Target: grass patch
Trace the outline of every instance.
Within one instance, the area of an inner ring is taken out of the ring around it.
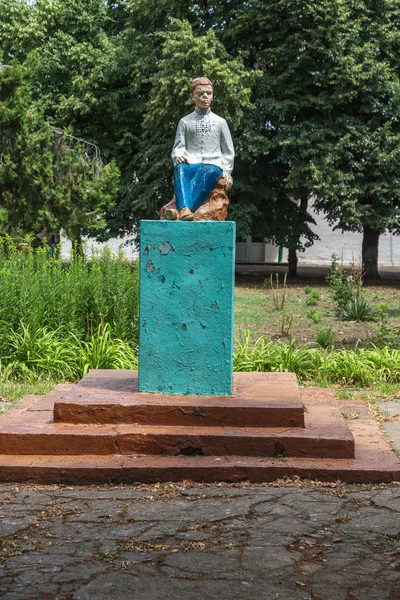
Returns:
[[[5,391],[2,397],[16,398],[18,386],[22,385],[20,395],[27,393],[23,385],[30,384],[37,385],[39,394],[48,392],[46,381],[51,381],[50,388],[56,381],[77,380],[85,376],[90,369],[137,369],[136,351],[137,347],[139,294],[138,284],[139,272],[137,265],[127,261],[122,251],[114,255],[107,249],[89,256],[77,256],[67,265],[59,258],[50,256],[46,247],[34,249],[28,244],[19,251],[9,238],[3,236],[0,240],[0,382],[11,387],[10,392]]]
[[[359,412],[361,411],[357,411],[353,413],[351,412],[343,412],[341,413],[343,417],[347,420],[355,420],[359,418],[361,413]]]
[[[237,287],[235,291],[235,339],[238,344],[246,329],[250,329],[252,342],[264,335],[269,340],[275,340],[282,337],[282,313],[291,317],[290,335],[300,344],[316,345],[317,334],[322,330],[331,330],[336,348],[348,348],[365,347],[372,344],[382,347],[386,345],[395,348],[399,348],[400,332],[400,297],[399,290],[393,287],[371,286],[364,291],[365,298],[379,308],[376,298],[377,292],[380,305],[389,307],[383,311],[377,321],[342,321],[337,313],[336,305],[326,285],[305,286],[299,285],[290,285],[286,288],[285,309],[281,311],[274,309],[273,291],[268,286],[264,287],[261,282],[257,288]],[[310,290],[316,290],[319,294],[318,309],[306,305],[306,300],[310,295]]]
[[[7,400],[11,402],[15,401],[28,394],[41,395],[46,394],[53,389],[56,383],[55,381],[50,379],[44,380],[39,379],[31,385],[31,383],[7,381],[5,382],[0,382],[0,397],[1,401]]]
[[[50,392],[56,386],[56,381],[52,380],[40,380],[40,379],[33,383],[19,382],[10,381],[0,382],[0,403],[4,404],[4,406],[0,407],[0,414],[4,413],[9,408],[15,405],[20,398],[27,395],[44,395]]]
[[[87,340],[81,340],[73,333],[67,332],[62,328],[52,331],[42,328],[32,331],[23,325],[19,332],[11,331],[8,338],[9,354],[0,360],[0,380],[5,381],[15,381],[33,383],[38,379],[49,378],[55,381],[76,380],[81,379],[86,376],[90,369],[137,369],[137,354],[135,349],[127,342],[112,335],[110,326],[107,324],[98,328],[97,332]]]

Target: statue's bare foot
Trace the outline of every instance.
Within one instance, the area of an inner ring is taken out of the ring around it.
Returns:
[[[179,212],[179,220],[186,221],[192,221],[194,220],[194,216],[190,209],[186,207],[183,207]]]
[[[170,208],[165,210],[165,219],[168,220],[177,220],[178,218],[178,212],[176,209]]]

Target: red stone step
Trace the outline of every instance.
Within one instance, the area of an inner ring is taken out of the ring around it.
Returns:
[[[227,455],[266,456],[296,456],[350,458],[354,456],[354,443],[350,433],[333,431],[328,433],[315,431],[304,435],[305,430],[294,431],[277,429],[213,428],[193,428],[141,427],[134,430],[122,425],[112,430],[109,425],[95,426],[82,426],[64,425],[45,428],[40,431],[33,432],[29,429],[16,427],[0,432],[0,453],[17,454],[46,454],[51,453],[55,455],[92,454],[104,455],[109,454],[148,454],[173,456],[181,454],[215,456]]]
[[[296,376],[291,373],[234,373],[234,392],[232,396],[200,396],[168,395],[138,392],[137,385],[137,371],[124,371],[94,370],[69,392],[55,402],[54,409],[54,421],[68,423],[132,423],[145,425],[227,427],[304,427],[304,407],[300,397]]]
[[[348,458],[354,457],[354,439],[342,417],[336,399],[325,395],[314,399],[307,407],[305,428],[276,428],[212,427],[152,426],[116,424],[77,424],[53,423],[51,411],[46,403],[46,396],[43,401],[49,410],[42,410],[40,401],[21,412],[16,422],[11,410],[8,414],[11,420],[4,418],[0,423],[0,454],[45,454],[63,455],[86,454],[153,454],[174,456],[179,454],[216,455],[325,457]]]
[[[79,484],[102,483],[121,483],[192,480],[203,481],[272,481],[279,478],[296,476],[329,481],[339,480],[358,483],[400,481],[400,459],[391,450],[373,416],[363,402],[353,400],[350,408],[343,404],[339,407],[330,389],[301,388],[301,398],[306,408],[304,428],[259,429],[264,436],[271,434],[275,440],[280,433],[279,444],[284,439],[289,446],[296,440],[298,456],[261,457],[240,455],[186,456],[145,455],[131,452],[132,435],[140,431],[142,440],[146,439],[145,432],[156,427],[125,425],[85,425],[53,423],[53,402],[68,391],[60,388],[43,398],[33,398],[0,416],[0,436],[2,445],[0,451],[0,481],[29,481],[39,483],[68,483]],[[348,448],[352,435],[355,443],[355,458],[338,458],[341,450],[332,457],[318,458],[307,457],[301,454],[304,442],[310,449],[319,439],[341,444]],[[254,442],[254,432],[246,428],[224,429],[236,444],[239,439]],[[210,427],[201,429],[197,427],[192,434],[205,436],[200,440],[209,442],[222,433],[219,427]],[[360,413],[358,419],[345,422],[340,415],[340,411]],[[177,428],[163,427],[164,442],[171,433],[177,433]],[[60,455],[49,449],[59,444]],[[103,446],[104,454],[97,454],[98,446]],[[188,427],[179,429],[188,433]],[[7,444],[15,444],[13,450]]]
[[[361,444],[355,459],[343,459],[291,458],[285,459],[230,456],[221,458],[198,456],[189,457],[137,456],[127,455],[87,456],[44,456],[0,455],[0,481],[47,483],[92,484],[146,483],[189,480],[205,482],[222,481],[235,482],[248,480],[254,482],[268,482],[287,477],[297,477],[323,481],[341,481],[351,483],[387,483],[400,480],[400,461],[381,438],[384,444],[377,453],[376,448],[368,448]]]

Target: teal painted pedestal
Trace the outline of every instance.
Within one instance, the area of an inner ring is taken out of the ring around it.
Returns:
[[[232,391],[233,313],[235,232],[235,223],[207,221],[193,222],[165,221],[142,221],[140,239],[140,323],[139,346],[139,391],[170,394],[230,395]]]

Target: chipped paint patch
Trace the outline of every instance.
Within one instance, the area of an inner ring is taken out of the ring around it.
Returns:
[[[146,269],[145,267],[146,272],[151,273],[155,271],[155,267],[153,262],[151,261],[153,260],[149,260],[146,264]]]
[[[158,245],[158,249],[161,255],[166,255],[170,253],[168,252],[174,252],[175,250],[174,246],[168,242],[163,242]]]

